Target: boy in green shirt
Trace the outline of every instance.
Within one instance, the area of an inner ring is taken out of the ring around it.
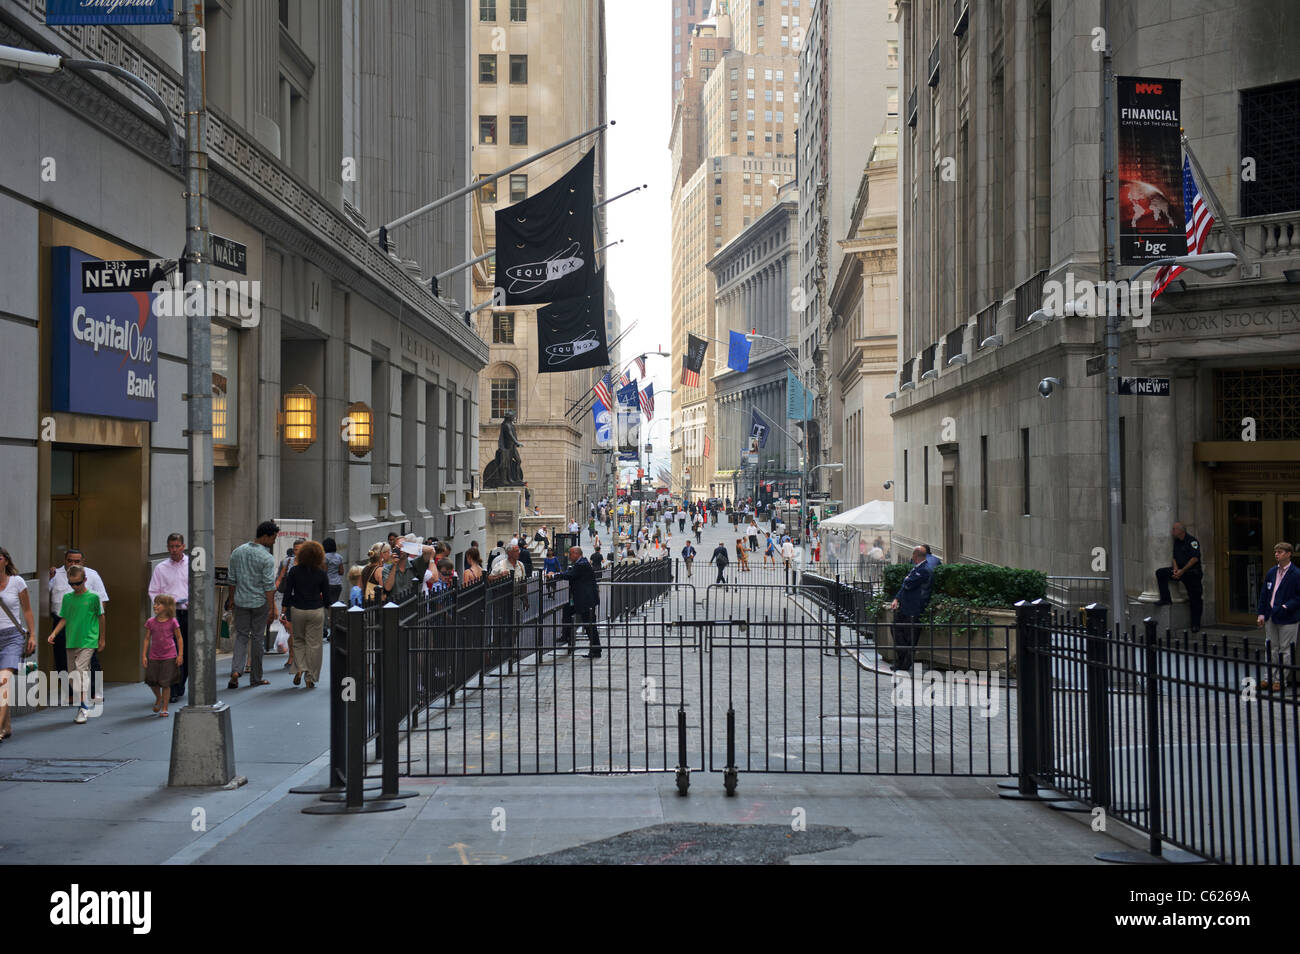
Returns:
[[[87,589],[85,572],[79,565],[68,568],[67,578],[74,591],[64,596],[60,610],[60,621],[48,638],[49,643],[54,644],[56,636],[67,627],[65,643],[68,655],[69,675],[75,700],[80,700],[74,723],[83,724],[87,721],[89,710],[87,699],[90,677],[91,659],[94,651],[104,651],[106,629],[102,605],[97,595]]]

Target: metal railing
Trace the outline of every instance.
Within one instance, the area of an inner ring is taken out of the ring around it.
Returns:
[[[1041,270],[1015,288],[1015,317],[1014,328],[1018,330],[1028,323],[1030,315],[1042,307],[1044,285],[1047,274],[1047,270]]]
[[[976,317],[975,347],[977,351],[983,348],[986,340],[996,334],[997,313],[1000,303],[995,301],[991,303],[979,312]]]
[[[1045,597],[1057,610],[1073,613],[1092,603],[1103,603],[1109,600],[1109,577],[1048,576]]]
[[[1158,630],[1156,621],[1148,618],[1140,629],[1108,629],[1105,605],[1090,605],[1083,617],[1053,612],[1044,600],[1017,606],[1021,764],[1018,791],[1033,797],[1037,786],[1055,789],[1091,809],[1097,808],[1148,835],[1148,854],[1160,858],[1167,844],[1218,863],[1295,863],[1300,843],[1297,773],[1300,768],[1300,718],[1294,693],[1285,691],[1300,675],[1292,648],[1283,657],[1243,637],[1211,639]],[[1101,853],[1103,860],[1132,860],[1124,857]]]

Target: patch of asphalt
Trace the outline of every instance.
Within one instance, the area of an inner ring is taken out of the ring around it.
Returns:
[[[794,831],[787,825],[668,823],[638,829],[580,846],[510,862],[525,865],[686,865],[709,864],[760,865],[784,864],[791,856],[821,852],[843,847],[867,837],[845,827],[813,825],[802,831]]]

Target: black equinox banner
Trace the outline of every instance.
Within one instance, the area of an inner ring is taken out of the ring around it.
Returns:
[[[563,177],[542,191],[495,214],[497,285],[504,289],[505,305],[528,305],[584,296],[591,282],[594,265],[593,242],[594,216],[594,150],[589,152]]]
[[[592,287],[588,294],[554,302],[539,309],[537,314],[538,340],[538,373],[566,372],[609,365],[609,358],[605,325],[604,288],[604,271],[596,271]]]
[[[1119,251],[1121,264],[1139,264],[1171,256],[1184,255],[1187,250],[1184,219],[1180,130],[1180,80],[1127,77],[1117,77],[1118,132],[1118,191]]]

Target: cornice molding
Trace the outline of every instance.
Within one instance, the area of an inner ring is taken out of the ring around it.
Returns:
[[[267,233],[268,237],[308,258],[331,277],[350,286],[412,329],[426,335],[476,372],[488,364],[489,347],[457,313],[368,240],[364,232],[297,177],[225,115],[209,107],[207,129],[210,197]],[[13,0],[0,14],[0,43],[25,47],[53,47],[58,54],[105,61],[130,70],[159,92],[179,124],[183,118],[183,91],[179,77],[146,50],[133,46],[128,38],[104,26],[45,26],[43,0]],[[180,180],[179,174],[168,165],[166,136],[136,95],[116,80],[62,72],[43,78],[22,78],[30,88],[77,112],[82,120],[100,129]]]

